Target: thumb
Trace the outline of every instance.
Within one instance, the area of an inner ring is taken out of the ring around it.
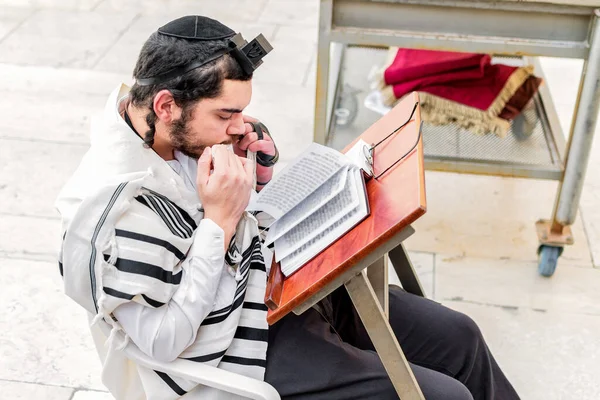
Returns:
[[[211,166],[212,162],[212,152],[210,147],[206,147],[198,160],[197,179],[197,184],[204,186],[207,182],[210,175]]]
[[[246,175],[250,180],[254,180],[255,166],[255,162],[252,160],[245,158],[240,158],[241,163],[242,162]]]

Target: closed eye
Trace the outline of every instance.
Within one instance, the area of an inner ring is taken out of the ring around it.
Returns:
[[[230,115],[226,117],[219,115],[219,118],[222,120],[230,120],[233,116],[233,114],[230,114]]]

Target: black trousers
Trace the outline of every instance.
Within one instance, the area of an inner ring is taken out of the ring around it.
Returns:
[[[265,380],[275,387],[283,399],[399,399],[365,329],[357,314],[345,288],[341,287],[321,302],[320,311],[313,308],[298,316],[291,313],[270,328]],[[393,285],[390,289],[390,323],[397,338],[410,363],[412,370],[427,400],[511,400],[519,398],[491,354],[476,324],[467,316],[429,300],[410,294]]]

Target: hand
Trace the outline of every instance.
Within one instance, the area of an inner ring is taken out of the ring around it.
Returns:
[[[233,144],[234,152],[241,157],[246,157],[246,153],[248,150],[252,152],[262,152],[268,155],[275,155],[276,153],[275,145],[272,139],[268,133],[263,131],[263,139],[258,141],[258,135],[254,130],[253,126],[248,122],[260,122],[256,119],[249,116],[243,115],[243,119],[245,123],[245,132],[241,140]],[[257,181],[265,183],[270,181],[273,175],[273,167],[265,167],[257,163],[256,168]]]
[[[253,181],[253,164],[250,160],[240,157],[228,150],[226,146],[216,145],[211,148],[207,146],[198,161],[197,186],[200,199],[204,208],[204,217],[212,220],[225,231],[225,252],[228,247],[242,214],[249,202]],[[211,165],[213,171],[211,175]]]

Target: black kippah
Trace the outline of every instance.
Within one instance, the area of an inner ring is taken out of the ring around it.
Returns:
[[[207,41],[226,39],[234,36],[235,32],[231,29],[218,21],[204,16],[185,16],[170,22],[158,29],[158,33],[168,36],[192,40]]]
[[[192,61],[182,66],[174,68],[161,74],[149,77],[140,77],[136,79],[137,84],[141,86],[153,85],[166,82],[211,62],[227,54],[231,54],[246,74],[251,74],[256,68],[262,64],[262,58],[271,51],[272,47],[263,35],[259,35],[248,44],[242,36],[218,21],[204,16],[185,16],[170,22],[158,29],[158,34],[182,39],[198,41],[215,41],[229,39],[226,47],[204,56],[205,58]]]

